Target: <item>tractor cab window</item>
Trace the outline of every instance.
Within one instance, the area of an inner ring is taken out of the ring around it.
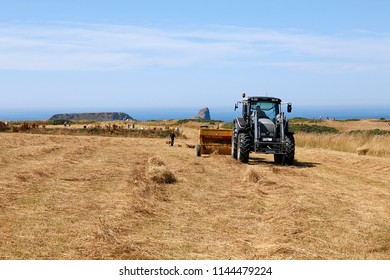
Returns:
[[[267,102],[252,102],[250,106],[250,113],[252,116],[256,110],[259,118],[268,118],[271,120],[275,120],[276,117],[279,113],[279,106],[277,103]]]

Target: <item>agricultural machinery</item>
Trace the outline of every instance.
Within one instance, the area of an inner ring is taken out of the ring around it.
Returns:
[[[248,163],[250,152],[273,154],[275,163],[280,164],[286,164],[291,165],[294,161],[295,147],[294,134],[288,130],[288,122],[282,109],[282,105],[287,104],[287,112],[291,113],[292,107],[292,103],[283,103],[280,98],[268,97],[246,97],[244,92],[243,99],[235,104],[235,111],[238,107],[238,103],[242,103],[242,116],[236,117],[233,122],[233,129],[231,141],[231,154],[233,158],[243,163]]]
[[[205,127],[201,127],[199,130],[199,144],[196,145],[196,155],[201,157],[201,154],[209,154],[213,153],[222,154],[226,154],[226,155],[230,154],[230,147],[232,135],[232,129],[216,129]]]

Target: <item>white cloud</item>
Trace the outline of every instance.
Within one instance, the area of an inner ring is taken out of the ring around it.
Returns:
[[[263,65],[308,71],[340,71],[344,72],[381,70],[379,71],[390,71],[390,37],[387,33],[382,35],[358,32],[349,34],[349,37],[310,34],[294,30],[272,30],[223,26],[210,26],[199,28],[184,28],[172,30],[134,26],[72,24],[62,23],[53,23],[43,26],[0,25],[0,69],[35,70],[86,70],[107,71],[119,69],[135,69],[141,67],[188,67],[196,65],[204,65],[216,67],[227,65],[252,67]]]

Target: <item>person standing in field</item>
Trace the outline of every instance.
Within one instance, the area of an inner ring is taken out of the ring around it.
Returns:
[[[174,140],[176,136],[173,130],[170,135],[170,145],[173,146],[174,142]]]

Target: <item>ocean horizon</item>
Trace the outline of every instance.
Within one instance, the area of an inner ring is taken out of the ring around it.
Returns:
[[[198,115],[200,108],[67,108],[55,109],[51,108],[35,109],[10,109],[0,109],[0,120],[5,121],[43,121],[48,120],[53,114],[78,113],[107,112],[123,112],[128,114],[134,119],[141,121],[156,120],[174,120],[189,119]],[[380,106],[294,106],[292,113],[286,113],[288,119],[299,117],[314,119],[333,119],[337,120],[358,119],[390,119],[390,106],[378,105]],[[235,112],[233,107],[209,107],[211,119],[227,122],[231,121],[237,116],[241,114],[239,107]]]

